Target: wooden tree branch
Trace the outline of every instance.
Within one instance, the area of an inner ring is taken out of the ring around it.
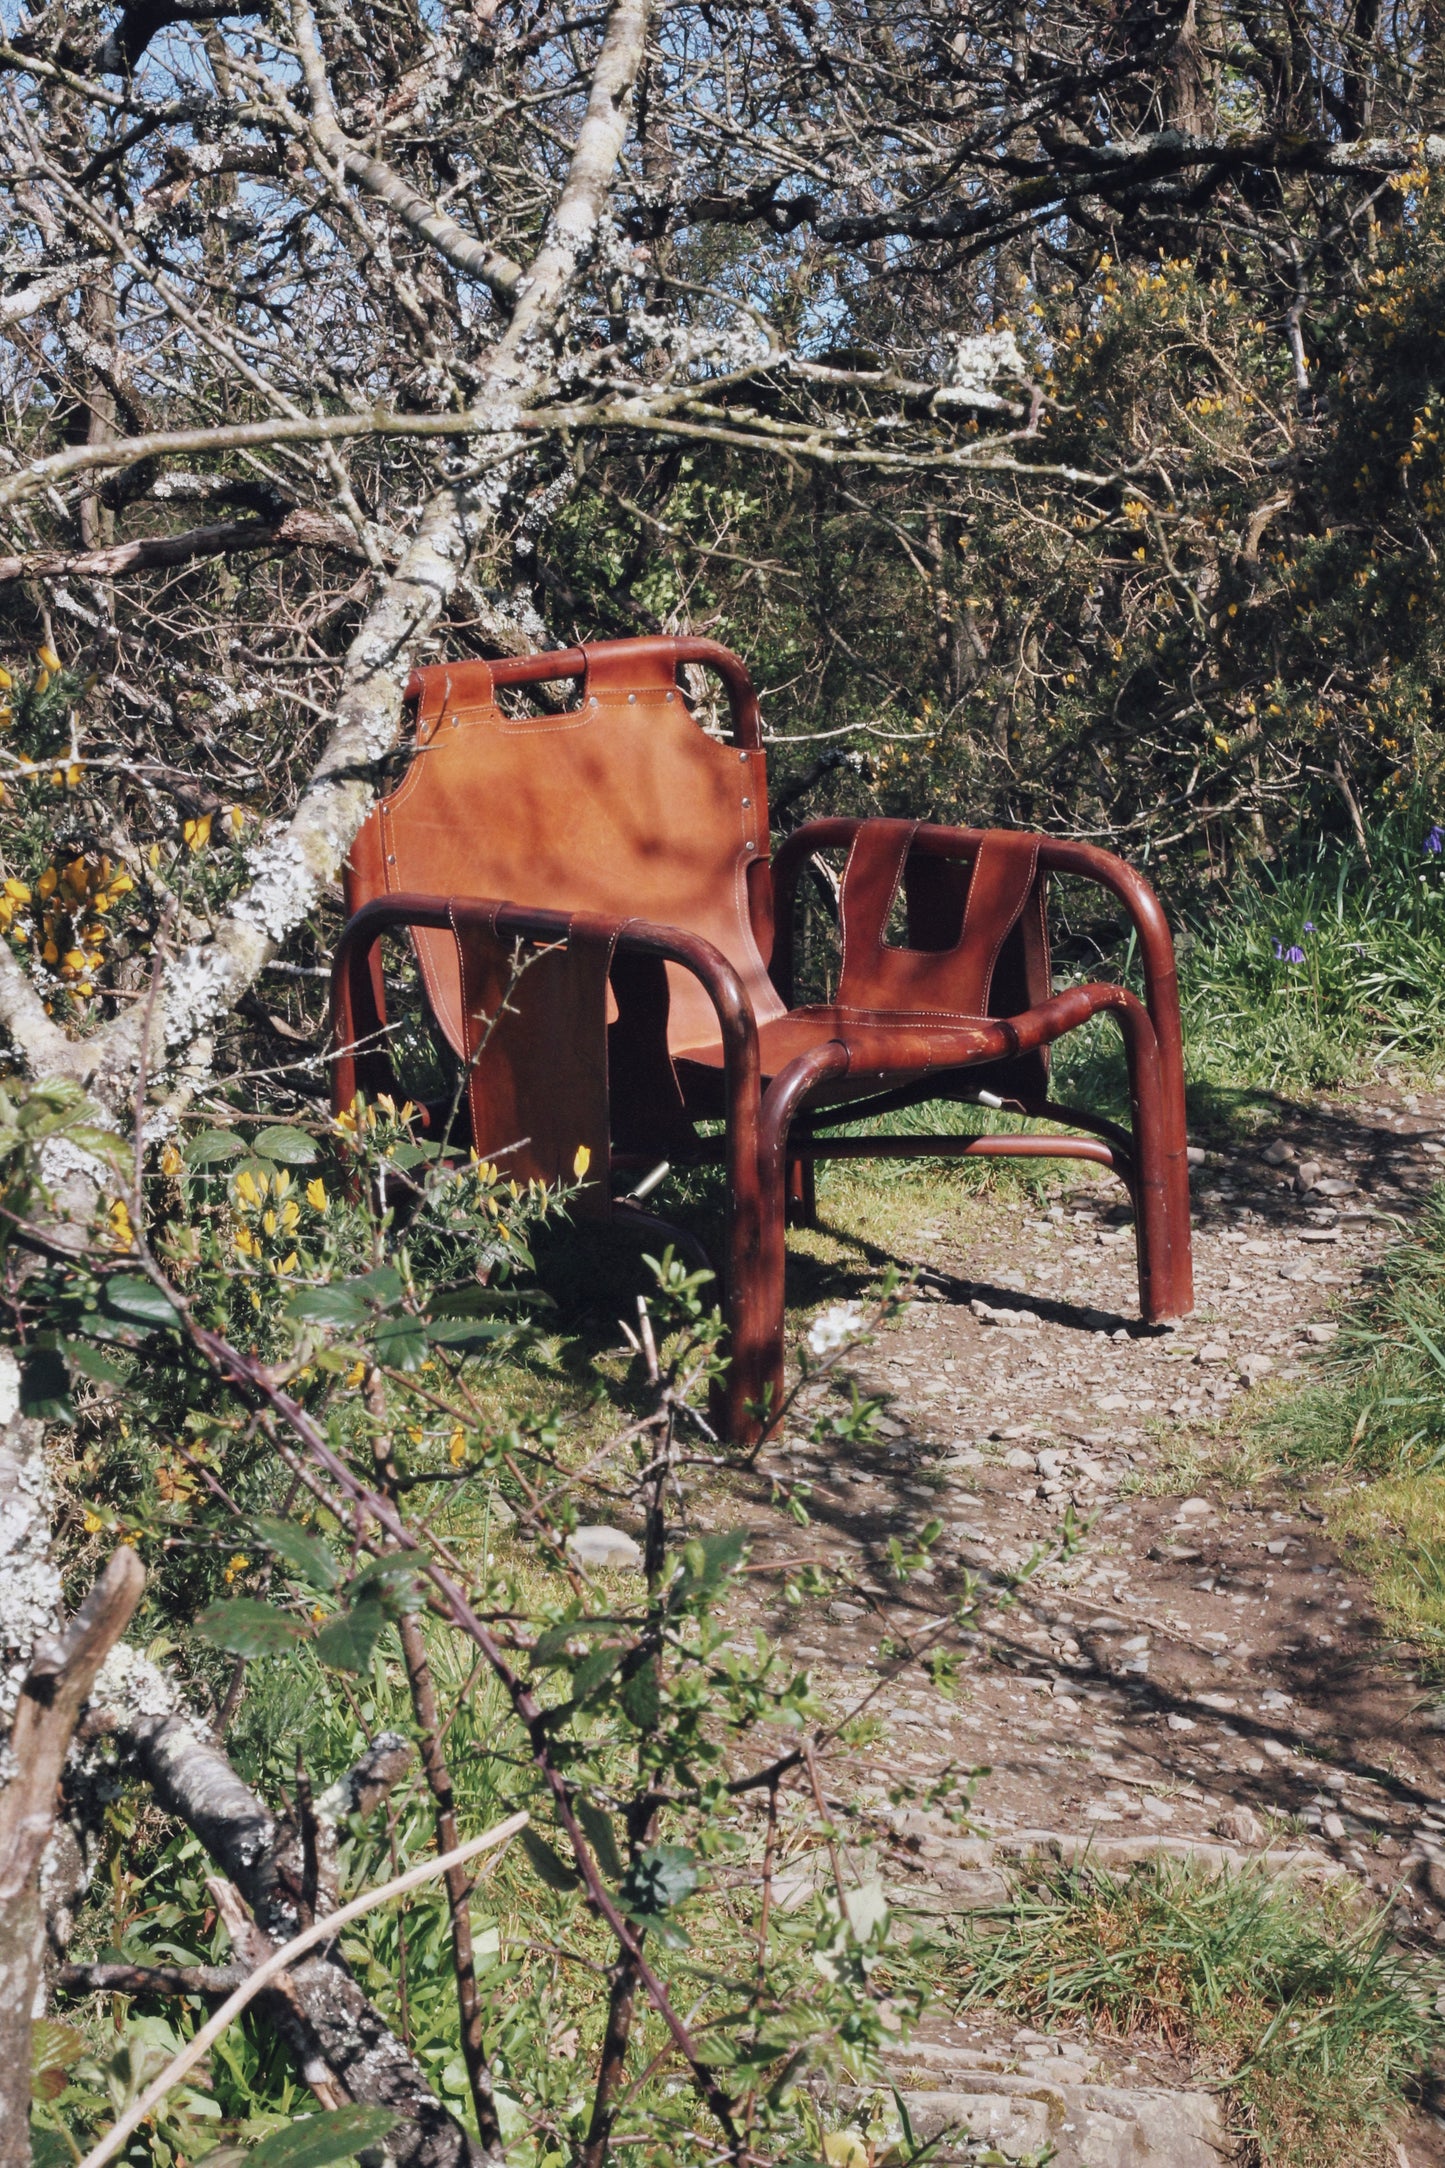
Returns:
[[[0,1796],[0,1911],[18,1901],[37,1869],[55,1819],[60,1777],[77,1719],[106,1656],[122,1635],[139,1601],[146,1575],[137,1554],[126,1546],[117,1551],[63,1634],[38,1641],[22,1691],[10,1740],[18,1773]]]
[[[497,249],[467,234],[452,218],[428,200],[380,158],[359,148],[346,136],[337,119],[312,11],[305,0],[293,0],[290,19],[310,103],[311,125],[318,143],[331,162],[394,212],[415,236],[425,241],[454,268],[481,282],[502,299],[513,300],[524,277],[523,268]]]
[[[98,549],[73,553],[52,551],[0,557],[0,585],[27,578],[89,577],[102,579],[177,566],[200,559],[265,548],[285,550],[300,547],[323,548],[366,561],[354,529],[337,517],[298,506],[279,519],[220,522],[173,535],[144,537]]]
[[[164,1697],[163,1681],[149,1673],[150,1692],[118,1694],[100,1719],[130,1747],[159,1804],[196,1832],[225,1877],[216,1878],[213,1895],[251,1982],[264,1972],[268,2015],[318,2099],[327,2106],[347,2099],[393,2108],[401,2119],[388,2144],[398,2168],[477,2168],[500,2160],[500,2152],[483,2150],[435,2095],[414,2058],[334,1953],[305,1954],[278,1979],[271,1962],[277,1948],[293,1943],[301,1922],[302,1850],[298,1829],[274,1816],[238,1775],[214,1737],[186,1713],[150,1713]],[[408,1740],[383,1732],[356,1765],[318,1800],[321,1897],[333,1892],[337,1823],[375,1806],[414,1758]]]
[[[279,1948],[237,1988],[82,2161],[79,2168],[103,2168],[123,2149],[129,2137],[157,2110],[168,2094],[203,2057],[229,2025],[256,1996],[308,1952],[337,1938],[342,1928],[395,1897],[400,1896],[508,1841],[529,1823],[525,1812],[512,1816],[448,1854],[427,1861],[330,1913]]]
[[[249,1976],[243,1964],[219,1965],[150,1965],[119,1962],[65,1963],[57,1969],[56,1985],[68,1994],[122,1993],[131,1996],[228,1995]]]
[[[7,2162],[29,2159],[28,2118],[31,2021],[43,1980],[45,1924],[40,1885],[42,1863],[56,1822],[61,1778],[77,1720],[105,1658],[130,1621],[144,1585],[144,1569],[133,1549],[118,1550],[66,1629],[36,1642],[16,1711],[8,1754],[13,1771],[0,1796],[0,2056],[9,2075],[4,2090],[5,2120],[13,2126],[0,2129],[0,2153]]]

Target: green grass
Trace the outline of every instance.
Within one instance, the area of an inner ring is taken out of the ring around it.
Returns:
[[[1190,1072],[1204,1101],[1217,1092],[1228,1099],[1251,1088],[1275,1091],[1332,1085],[1368,1066],[1438,1070],[1445,1045],[1445,859],[1423,849],[1434,818],[1422,804],[1380,821],[1371,835],[1369,857],[1356,845],[1332,839],[1301,839],[1289,856],[1272,865],[1256,862],[1203,908],[1183,909],[1181,977]],[[1276,946],[1303,951],[1303,962],[1276,955]]]
[[[1428,1475],[1445,1465],[1445,1191],[1436,1191],[1415,1225],[1392,1247],[1366,1283],[1362,1298],[1346,1318],[1320,1383],[1279,1410],[1280,1439],[1294,1461],[1307,1465],[1339,1465],[1367,1475]]]
[[[1439,1985],[1438,1966],[1404,1956],[1392,1944],[1386,1914],[1360,1914],[1352,1897],[1270,1879],[1255,1871],[1209,1879],[1163,1861],[1118,1880],[1091,1868],[1042,1867],[1022,1877],[1004,1915],[966,1921],[956,1936],[950,1963],[953,1993],[963,2006],[987,2004],[1044,2025],[1083,2021],[1128,2040],[1154,2040],[1190,2058],[1197,2078],[1223,2089],[1234,2126],[1249,2139],[1262,2168],[1334,2168],[1392,2158],[1386,2135],[1442,2033],[1433,2001]]]

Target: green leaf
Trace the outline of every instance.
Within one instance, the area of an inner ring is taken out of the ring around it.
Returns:
[[[642,1853],[625,1875],[618,1896],[622,1908],[636,1923],[654,1930],[667,1947],[684,1947],[687,1939],[680,1929],[669,1925],[665,1916],[694,1892],[699,1881],[696,1855],[688,1847],[672,1844],[659,1844]]]
[[[610,1816],[592,1801],[578,1799],[574,1805],[577,1817],[604,1873],[610,1881],[621,1880],[623,1869]]]
[[[378,1307],[387,1307],[399,1299],[405,1291],[405,1284],[399,1271],[393,1266],[383,1265],[349,1283],[361,1291],[368,1302]]]
[[[427,1322],[426,1328],[427,1336],[434,1344],[448,1348],[461,1349],[493,1342],[514,1329],[508,1321],[500,1319],[470,1319],[458,1318]]]
[[[276,1126],[262,1130],[252,1138],[251,1149],[258,1156],[284,1165],[303,1166],[314,1164],[318,1156],[315,1144],[304,1132],[289,1126]]]
[[[20,1370],[20,1406],[22,1415],[42,1421],[69,1424],[76,1419],[70,1399],[70,1378],[64,1356],[55,1348],[34,1348],[26,1355]]]
[[[145,1325],[177,1329],[180,1323],[179,1314],[165,1294],[150,1281],[133,1274],[121,1274],[107,1279],[104,1290],[105,1301],[112,1312],[125,1320]]]
[[[712,1593],[723,1579],[733,1572],[747,1550],[750,1539],[747,1528],[736,1528],[721,1533],[691,1540],[683,1546],[681,1554],[682,1571],[674,1585],[676,1596],[683,1601],[695,1601]]]
[[[232,1133],[211,1129],[199,1133],[188,1141],[184,1148],[184,1156],[189,1166],[195,1170],[235,1157],[245,1149],[243,1141]]]
[[[419,1608],[424,1598],[419,1586],[419,1571],[414,1554],[401,1553],[370,1561],[357,1576],[352,1586],[353,1601],[381,1601],[391,1615]]]
[[[639,1730],[649,1731],[656,1727],[660,1710],[660,1695],[655,1662],[650,1658],[624,1682],[620,1694],[623,1711]]]
[[[426,1359],[428,1342],[419,1320],[405,1313],[381,1320],[375,1332],[374,1349],[378,1363],[410,1372],[418,1370]]]
[[[318,1322],[353,1330],[366,1324],[371,1313],[355,1282],[342,1282],[321,1287],[297,1289],[287,1304],[287,1313],[294,1319]]]
[[[387,1615],[381,1603],[373,1598],[366,1598],[349,1609],[338,1613],[325,1624],[316,1635],[313,1645],[319,1658],[331,1668],[362,1674],[368,1669],[377,1642],[387,1623]]]
[[[428,1310],[428,1318],[471,1318],[483,1315],[492,1315],[502,1308],[514,1309],[518,1300],[515,1292],[470,1283],[464,1286],[441,1291],[432,1297]]]
[[[94,1382],[119,1384],[124,1382],[127,1374],[115,1362],[85,1341],[66,1341],[61,1344],[64,1355],[73,1368]]]
[[[428,1160],[436,1158],[439,1152],[439,1144],[405,1141],[394,1145],[387,1154],[388,1163],[407,1171]]]
[[[62,2135],[52,2128],[32,2121],[29,2132],[32,2168],[74,2168],[74,2154]]]
[[[42,2019],[35,2022],[31,2030],[31,2080],[34,2096],[51,2101],[66,2089],[66,2072],[86,2051],[88,2045],[82,2033],[72,2026],[55,2021]]]
[[[399,2119],[392,2111],[381,2107],[354,2104],[303,2118],[265,2137],[248,2156],[252,2168],[329,2168],[329,2164],[349,2158],[382,2142]]]
[[[626,1652],[618,1645],[607,1645],[588,1654],[577,1663],[572,1673],[572,1699],[574,1703],[584,1702],[614,1675]]]
[[[578,1877],[574,1870],[566,1864],[554,1848],[533,1828],[527,1826],[519,1834],[519,1840],[539,1877],[547,1887],[560,1892],[574,1890],[578,1885]]]
[[[299,1622],[260,1600],[245,1597],[218,1601],[202,1612],[196,1621],[197,1631],[212,1645],[243,1657],[252,1658],[279,1653],[294,1646],[305,1631]]]
[[[338,1566],[324,1538],[291,1522],[259,1515],[252,1523],[259,1541],[277,1554],[314,1588],[324,1591],[334,1590],[340,1577]]]

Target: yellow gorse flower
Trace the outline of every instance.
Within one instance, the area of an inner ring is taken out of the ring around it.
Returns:
[[[325,1211],[327,1203],[327,1194],[322,1180],[318,1177],[308,1181],[305,1192],[308,1203],[317,1211]]]
[[[104,920],[117,901],[134,890],[133,877],[105,854],[81,853],[60,864],[47,866],[37,880],[34,893],[41,906],[39,927],[24,930],[39,933],[41,960],[82,997],[94,991],[93,978],[103,965],[108,934]],[[22,882],[5,882],[6,899],[13,905],[30,900],[30,890]],[[0,908],[0,925],[9,923]]]
[[[198,853],[207,847],[210,839],[213,815],[209,813],[185,821],[183,827],[183,837],[186,844],[193,853]]]

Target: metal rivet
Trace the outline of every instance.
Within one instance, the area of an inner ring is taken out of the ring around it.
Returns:
[[[738,756],[740,762],[746,763],[748,756],[746,750],[740,750]]]
[[[670,690],[665,693],[665,699],[670,702],[674,699],[675,695],[673,691]]]
[[[752,802],[749,797],[743,797],[741,803],[743,808],[750,808]]]
[[[396,863],[395,854],[387,854],[387,863],[393,865]]]
[[[748,841],[745,846],[746,852],[753,852],[756,848],[756,844],[752,841]]]
[[[635,704],[637,697],[636,693],[634,692],[628,695],[629,703]]]

